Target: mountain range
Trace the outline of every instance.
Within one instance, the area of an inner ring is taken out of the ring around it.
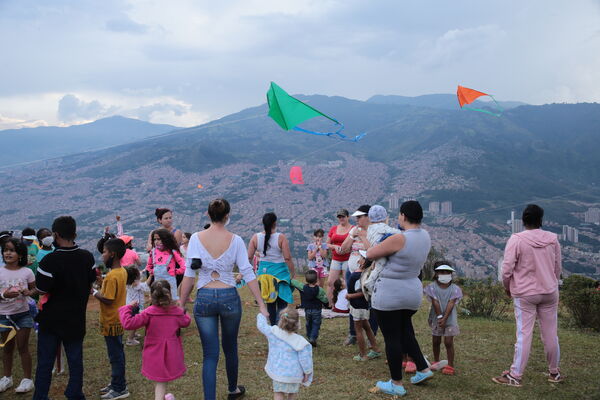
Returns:
[[[67,155],[135,141],[151,136],[171,131],[179,128],[170,125],[154,124],[147,122],[119,116],[113,116],[89,123],[64,127],[44,127],[12,129],[0,131],[0,139],[5,147],[12,150],[2,155],[2,166],[25,163],[43,159]]]
[[[466,276],[479,277],[494,275],[511,228],[505,223],[512,209],[519,214],[525,203],[535,201],[546,209],[546,228],[561,234],[563,224],[580,228],[579,243],[563,242],[567,273],[578,272],[597,277],[600,273],[600,226],[583,223],[583,212],[600,204],[600,104],[559,104],[509,107],[500,118],[467,110],[446,109],[438,96],[430,97],[427,106],[378,101],[376,96],[365,102],[338,97],[314,95],[297,97],[345,124],[348,136],[366,132],[365,137],[356,144],[302,133],[282,131],[267,115],[266,105],[250,108],[201,126],[150,135],[139,141],[35,163],[30,168],[0,170],[1,202],[10,205],[0,218],[0,227],[45,226],[60,212],[77,216],[82,240],[91,244],[103,226],[112,224],[116,213],[123,217],[127,232],[143,239],[154,226],[153,208],[165,205],[174,209],[176,226],[194,232],[206,221],[205,206],[212,199],[221,195],[232,202],[232,229],[248,241],[252,233],[260,230],[262,213],[275,210],[280,219],[280,229],[290,236],[297,262],[302,263],[307,241],[315,227],[329,228],[335,221],[334,212],[341,207],[353,209],[361,204],[384,204],[395,218],[397,211],[395,201],[416,197],[427,211],[430,201],[453,201],[453,216],[426,215],[425,222],[435,244]],[[305,185],[291,185],[287,172],[293,164],[303,167]],[[303,126],[317,130],[331,129],[330,121],[314,119]]]

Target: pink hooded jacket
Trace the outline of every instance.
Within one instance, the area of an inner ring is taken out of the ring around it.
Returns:
[[[502,268],[502,279],[504,287],[510,291],[512,297],[519,297],[554,293],[558,288],[558,282],[562,269],[560,245],[556,234],[540,229],[531,229],[512,235],[508,241],[504,253],[504,258]]]

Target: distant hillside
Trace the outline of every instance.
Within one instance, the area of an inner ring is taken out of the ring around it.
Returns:
[[[512,209],[519,213],[525,203],[533,201],[545,207],[547,228],[561,234],[563,224],[581,228],[579,244],[564,243],[564,265],[567,270],[600,277],[600,226],[583,223],[583,213],[590,207],[600,207],[600,104],[559,104],[519,107],[505,111],[501,118],[470,111],[408,105],[382,104],[316,95],[300,97],[313,106],[343,122],[350,137],[366,131],[367,136],[356,144],[282,129],[268,117],[266,105],[250,108],[198,127],[183,129],[130,143],[31,165],[28,169],[17,168],[0,171],[0,203],[10,205],[0,216],[0,228],[48,225],[59,212],[77,216],[82,240],[92,244],[103,226],[113,224],[116,212],[126,221],[126,232],[143,239],[155,225],[152,208],[166,206],[175,208],[175,226],[188,231],[197,230],[206,220],[204,209],[210,200],[222,195],[232,203],[232,229],[247,240],[261,228],[262,213],[273,210],[281,219],[281,229],[289,235],[297,261],[302,266],[307,238],[316,227],[328,228],[335,221],[334,210],[344,207],[350,209],[362,204],[388,204],[389,197],[418,199],[427,211],[431,201],[452,201],[454,215],[446,219],[427,214],[425,221],[435,244],[470,277],[493,275],[510,231],[506,223]],[[291,164],[303,167],[305,185],[291,185],[288,172]],[[331,121],[314,119],[303,126],[320,130],[331,129]],[[391,215],[397,215],[397,209],[390,209]]]
[[[148,137],[178,129],[174,126],[148,123],[144,121],[117,116],[101,119],[91,123],[66,127],[44,127],[16,129],[0,131],[0,139],[4,148],[11,150],[3,152],[1,166],[24,163],[37,160],[67,155],[135,141]]]
[[[427,95],[424,95],[412,97],[395,95],[375,95],[368,99],[367,102],[381,104],[409,105],[444,109],[455,110],[460,109],[456,95],[452,94],[431,94]],[[526,103],[515,101],[497,101],[502,108],[507,109],[514,108],[522,105],[526,105]],[[477,100],[472,105],[479,108],[489,106],[489,103]]]

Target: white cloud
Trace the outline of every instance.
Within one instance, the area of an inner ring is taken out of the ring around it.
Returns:
[[[194,124],[263,102],[269,80],[275,80],[294,93],[318,93],[364,99],[378,93],[412,95],[454,91],[458,83],[485,90],[504,100],[521,100],[534,103],[561,101],[600,101],[600,34],[600,8],[597,1],[583,0],[579,2],[498,0],[479,2],[459,0],[449,3],[429,1],[403,2],[392,0],[238,0],[216,2],[149,0],[145,1],[107,0],[100,2],[91,0],[39,2],[34,0],[0,0],[0,45],[3,49],[3,84],[0,88],[0,108],[3,116],[23,121],[44,120],[51,124],[62,123],[56,112],[59,100],[71,92],[82,103],[65,104],[61,114],[66,122],[114,113],[112,108],[144,118],[179,125]]]

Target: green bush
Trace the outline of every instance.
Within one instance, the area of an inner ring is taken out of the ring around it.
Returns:
[[[576,325],[583,328],[590,328],[600,332],[600,291],[595,290],[595,280],[579,275],[570,275],[564,282],[561,293],[561,299],[563,303],[569,311]]]
[[[462,289],[465,296],[463,302],[463,306],[467,309],[471,316],[476,316],[493,319],[499,319],[504,318],[506,313],[510,306],[512,300],[506,295],[503,285],[494,282],[490,279],[484,281],[462,278],[458,278],[457,283]]]

